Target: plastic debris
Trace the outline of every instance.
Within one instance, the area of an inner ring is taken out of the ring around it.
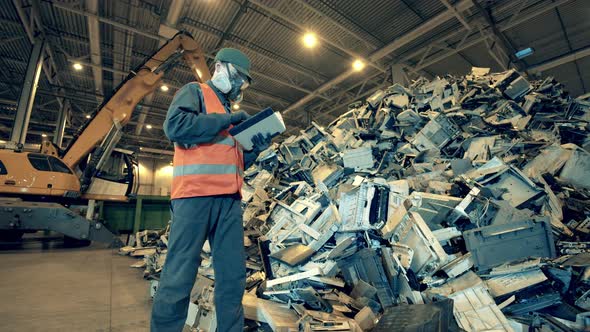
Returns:
[[[313,123],[309,128],[270,147],[246,173],[246,184],[243,194],[248,276],[245,303],[249,326],[270,326],[273,330],[331,331],[390,330],[394,321],[413,331],[481,330],[512,331],[515,326],[534,328],[546,325],[573,328],[590,326],[586,310],[590,310],[590,161],[588,131],[590,100],[571,98],[555,80],[532,81],[513,71],[491,74],[487,68],[475,68],[469,76],[416,80],[408,87],[394,85],[350,106],[348,111],[325,127]],[[157,251],[146,258],[146,277],[157,279],[161,261],[150,257],[163,255],[166,246],[159,240],[152,244]],[[206,250],[199,275],[214,280]]]

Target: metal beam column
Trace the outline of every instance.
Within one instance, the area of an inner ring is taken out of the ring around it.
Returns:
[[[41,72],[43,65],[43,58],[42,56],[46,42],[42,39],[36,39],[30,56],[24,82],[19,99],[17,110],[14,120],[14,124],[9,141],[24,144],[26,138],[28,126],[36,93]]]
[[[134,219],[133,234],[135,234],[140,231],[141,223],[142,205],[143,201],[142,196],[138,195],[136,199],[135,212]]]
[[[588,56],[590,56],[590,46],[589,46],[552,58],[541,63],[528,68],[526,69],[532,73],[538,73],[554,68],[563,64],[578,60]]]
[[[184,0],[173,0],[171,3],[164,23],[160,25],[160,35],[165,29],[177,31],[176,26],[180,17],[180,15],[185,4]],[[139,113],[138,122],[135,129],[135,135],[140,135],[143,129],[145,122],[150,111],[150,107],[144,104],[152,104],[155,93],[154,92],[144,97],[142,104],[144,107],[143,112]],[[167,41],[160,39],[159,43],[159,47],[162,47]],[[165,36],[170,38],[172,36]]]
[[[100,37],[99,22],[96,16],[87,16],[87,24],[89,37],[90,53],[91,62],[95,65],[92,68],[95,92],[99,95],[104,95],[103,86],[103,79],[102,70],[98,66],[102,65],[101,54]],[[96,15],[98,14],[98,0],[86,0],[86,7],[88,11]],[[97,97],[99,104],[102,102],[102,97]]]
[[[56,123],[56,126],[53,137],[53,143],[60,148],[62,147],[63,141],[66,122],[67,116],[69,112],[70,108],[70,102],[66,99],[59,112],[58,113],[58,119]]]

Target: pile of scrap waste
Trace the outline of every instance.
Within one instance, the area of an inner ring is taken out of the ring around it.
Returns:
[[[554,78],[531,82],[514,70],[495,74],[476,67],[468,76],[417,80],[407,87],[396,84],[348,107],[348,111],[326,126],[313,125],[262,152],[255,165],[246,171],[243,192],[248,278],[243,304],[249,328],[278,331],[449,331],[515,331],[542,330],[577,331],[590,329],[590,165],[588,130],[590,115],[590,95],[572,98]],[[202,254],[204,259],[191,297],[188,324],[205,330],[215,330],[213,296],[214,279],[209,248],[205,247]],[[142,247],[153,247],[137,267],[144,267],[155,291],[166,251],[166,232],[156,232]],[[122,249],[128,254],[142,249],[135,246]]]

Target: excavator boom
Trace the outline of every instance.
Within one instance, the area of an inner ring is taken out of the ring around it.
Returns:
[[[203,82],[211,78],[201,46],[187,32],[179,32],[153,55],[121,84],[112,97],[101,105],[97,113],[82,131],[78,137],[73,140],[66,150],[62,159],[64,163],[73,169],[92,152],[95,147],[102,142],[113,126],[123,126],[130,120],[132,113],[143,98],[157,89],[164,73],[170,66],[170,59],[174,59],[181,55],[199,82]]]
[[[110,156],[122,134],[122,127],[129,122],[133,111],[141,100],[157,88],[165,72],[170,69],[179,58],[183,58],[199,82],[209,80],[210,76],[201,47],[189,33],[179,32],[118,86],[112,97],[103,103],[95,114],[63,153],[48,143],[43,144],[41,153],[8,149],[0,149],[0,162],[6,172],[0,172],[0,235],[7,234],[16,238],[22,235],[25,231],[46,229],[56,231],[73,238],[120,244],[120,240],[98,221],[88,220],[63,205],[62,201],[70,203],[80,199],[99,200],[115,200],[126,199],[133,184],[133,164],[125,158],[128,171],[127,181],[112,180],[107,177],[95,176]],[[81,171],[81,177],[77,171],[79,163],[92,154]],[[87,214],[91,218],[94,212],[90,209]]]

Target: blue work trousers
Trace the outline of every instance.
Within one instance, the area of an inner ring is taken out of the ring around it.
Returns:
[[[175,199],[171,201],[172,221],[168,244],[168,251],[152,310],[151,325],[151,332],[181,332],[186,319],[190,296],[201,261],[200,255],[204,243],[207,238],[211,246],[215,278],[214,299],[217,318],[217,332],[243,332],[244,317],[242,304],[246,275],[241,202],[239,194]]]

